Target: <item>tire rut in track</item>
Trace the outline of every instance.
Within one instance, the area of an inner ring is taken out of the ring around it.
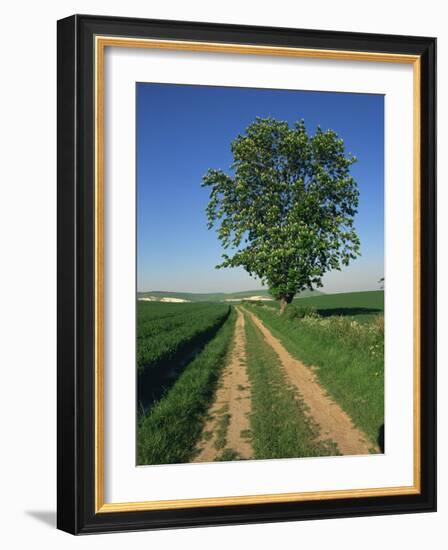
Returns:
[[[249,378],[247,374],[246,359],[245,323],[244,316],[240,309],[236,307],[237,317],[233,342],[233,347],[230,353],[227,365],[223,369],[214,402],[209,411],[210,419],[206,422],[201,439],[198,445],[198,453],[192,462],[211,462],[225,457],[225,451],[229,459],[248,459],[252,457],[252,447],[247,435],[250,429],[251,395]]]

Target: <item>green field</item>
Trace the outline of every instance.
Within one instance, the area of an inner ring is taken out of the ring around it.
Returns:
[[[378,291],[372,291],[330,294],[306,297],[297,297],[293,300],[293,304],[302,305],[308,305],[314,307],[321,316],[332,316],[339,315],[352,317],[361,322],[369,320],[374,316],[384,313],[384,291],[380,290]],[[278,302],[274,302],[275,307],[279,307]]]
[[[137,432],[137,464],[163,464],[187,462],[194,458],[196,444],[206,419],[207,412],[215,392],[222,367],[223,368],[233,333],[235,314],[233,310],[226,318],[221,329],[205,346],[186,367],[167,394],[150,408],[139,420]]]
[[[179,304],[139,301],[137,308],[137,354],[138,394],[139,408],[145,410],[150,404],[159,399],[169,388],[193,355],[197,354],[203,347],[216,333],[226,320],[230,312],[230,306],[222,304],[211,304],[207,303],[193,304]]]
[[[207,304],[172,304],[144,302],[139,302],[137,312],[137,366],[139,373],[150,368],[155,368],[162,363],[176,358],[201,342],[209,339],[209,333],[214,331],[222,325],[229,313],[230,309],[229,305]]]

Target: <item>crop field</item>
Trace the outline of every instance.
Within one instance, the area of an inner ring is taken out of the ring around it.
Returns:
[[[293,304],[314,307],[321,316],[334,316],[341,315],[356,318],[357,321],[362,322],[370,320],[372,316],[384,313],[384,291],[380,290],[378,291],[371,291],[333,294],[325,294],[294,299]],[[273,302],[273,306],[279,307],[277,302]]]
[[[138,395],[140,407],[145,409],[148,404],[160,398],[182,369],[192,354],[197,353],[213,336],[226,320],[230,311],[230,306],[218,304],[181,304],[138,302],[137,317],[137,353]]]
[[[202,418],[213,395],[220,369],[231,337],[234,318],[228,305],[202,303],[184,304],[138,302],[137,319],[137,372],[139,405],[137,434],[139,463],[161,463],[183,461],[189,457],[195,442],[194,434],[202,428]]]
[[[172,304],[139,302],[138,306],[137,365],[139,373],[149,368],[154,368],[162,362],[172,359],[200,341],[207,340],[207,335],[215,330],[223,323],[229,312],[229,306],[210,304]]]

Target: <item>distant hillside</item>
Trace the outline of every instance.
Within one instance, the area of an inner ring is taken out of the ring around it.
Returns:
[[[271,298],[270,293],[266,290],[262,289],[260,290],[256,290],[227,293],[194,293],[182,292],[156,291],[138,292],[138,299],[150,299],[153,301],[159,301],[163,299],[169,299],[186,301],[190,302],[211,301],[213,302],[220,301],[244,299],[257,296]],[[306,297],[323,295],[323,293],[319,291],[304,291],[297,297]]]

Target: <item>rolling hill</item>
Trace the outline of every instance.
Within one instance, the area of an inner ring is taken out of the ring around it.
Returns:
[[[271,298],[271,297],[268,291],[264,289],[257,290],[245,291],[226,293],[199,293],[181,292],[159,291],[152,291],[138,292],[138,299],[149,298],[153,301],[160,301],[163,299],[171,299],[192,302],[199,302],[203,301],[212,302],[220,302],[228,300],[241,300],[256,296]],[[307,297],[323,295],[323,293],[319,291],[304,291],[297,297]]]

